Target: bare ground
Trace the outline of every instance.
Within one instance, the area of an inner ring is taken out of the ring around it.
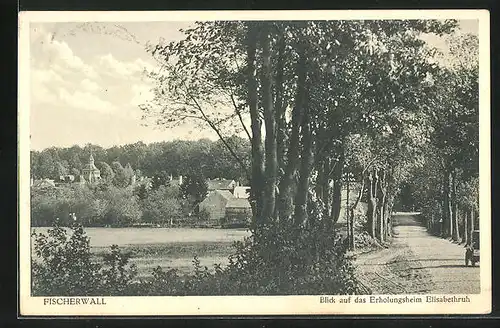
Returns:
[[[447,240],[430,235],[415,217],[410,215],[400,215],[395,219],[394,236],[388,248],[358,255],[355,262],[358,279],[365,288],[366,293],[375,294],[465,294],[480,293],[480,284],[479,267],[466,267],[464,260],[465,248],[461,245],[455,244]]]

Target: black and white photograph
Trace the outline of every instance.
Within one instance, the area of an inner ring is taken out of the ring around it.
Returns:
[[[489,69],[489,17],[487,11],[318,11],[248,12],[25,12],[20,14],[19,79],[20,298],[22,315],[133,315],[414,314],[481,313],[491,312]]]

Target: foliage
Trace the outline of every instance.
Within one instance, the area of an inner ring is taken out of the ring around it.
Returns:
[[[111,186],[105,190],[99,193],[106,205],[101,223],[110,226],[126,226],[138,222],[142,215],[141,207],[137,197],[133,194],[133,190],[130,188],[119,188]]]
[[[121,164],[120,162],[116,161],[111,163],[111,167],[114,173],[113,184],[118,187],[125,187],[129,185],[131,179],[130,170],[125,169]]]
[[[309,231],[299,239],[294,238],[296,231],[274,227],[267,227],[267,234],[260,236],[256,235],[241,242],[235,243],[235,254],[230,257],[230,264],[226,268],[216,264],[213,271],[203,266],[196,256],[193,261],[193,273],[189,275],[182,275],[175,269],[164,270],[160,267],[153,269],[151,279],[136,279],[136,266],[129,264],[130,254],[122,254],[116,245],[111,246],[111,252],[105,255],[101,261],[93,261],[89,241],[81,225],[75,224],[72,229],[72,234],[68,237],[65,229],[57,225],[48,231],[46,235],[33,233],[34,256],[32,262],[32,291],[35,296],[110,295],[114,296],[175,295],[268,295],[355,294],[361,292],[353,275],[353,266],[345,256],[345,244],[331,235],[320,231]]]
[[[113,183],[115,175],[114,171],[108,163],[100,161],[102,162],[96,162],[96,167],[100,170],[100,174],[102,181],[103,182],[109,184]]]
[[[58,223],[67,226],[71,226],[72,222],[69,216],[70,213],[76,213],[80,222],[86,225],[91,224],[104,215],[105,207],[105,201],[96,196],[93,191],[86,186],[75,185],[64,189],[34,190],[31,194],[31,218],[32,226],[51,226],[56,218],[60,219]]]
[[[80,224],[74,224],[69,237],[67,231],[56,223],[53,228],[48,230],[47,235],[40,233],[32,232],[34,256],[32,258],[32,295],[37,296],[61,296],[102,295],[123,295],[136,275],[135,265],[129,265],[129,255],[121,254],[116,245],[111,247],[111,253],[105,256],[103,263],[95,262],[92,257],[89,240]]]
[[[213,141],[206,139],[193,141],[181,140],[153,143],[147,145],[141,142],[108,148],[103,148],[97,145],[88,145],[84,148],[77,146],[66,148],[51,148],[31,152],[31,169],[33,177],[37,179],[46,178],[54,178],[54,171],[58,161],[73,174],[79,175],[84,164],[89,162],[90,148],[96,161],[96,166],[101,170],[101,174],[106,180],[109,175],[115,176],[116,172],[111,173],[102,163],[110,164],[116,161],[124,164],[129,163],[136,172],[136,176],[153,177],[164,171],[176,177],[180,175],[190,175],[192,168],[197,168],[201,176],[213,178],[221,177],[238,180],[242,179],[244,175],[239,165],[220,141]],[[235,136],[228,138],[228,142],[234,146],[239,157],[244,158],[247,163],[249,159],[249,145],[247,140]]]
[[[179,192],[178,187],[174,186],[167,186],[163,185],[151,191],[143,201],[143,208],[144,210],[142,220],[143,222],[163,224],[177,221],[183,218],[182,205],[178,196]]]
[[[194,276],[180,277],[176,271],[155,270],[153,281],[133,286],[152,294],[198,295],[223,294],[271,294],[358,293],[351,263],[345,257],[346,244],[336,239],[335,227],[340,214],[342,188],[347,181],[363,185],[357,198],[347,205],[355,207],[362,197],[367,200],[367,216],[357,217],[349,210],[350,234],[349,246],[369,244],[375,238],[384,243],[391,234],[390,217],[394,206],[411,198],[427,216],[436,213],[446,220],[444,235],[458,240],[459,218],[460,210],[477,210],[478,142],[478,83],[477,42],[473,36],[449,37],[450,55],[457,58],[446,66],[420,36],[429,33],[443,35],[452,32],[458,22],[449,20],[371,20],[365,21],[321,21],[271,22],[213,21],[199,22],[184,32],[184,40],[150,45],[146,48],[162,67],[149,75],[155,80],[155,99],[142,105],[146,118],[169,128],[192,120],[212,129],[220,139],[213,143],[203,140],[197,142],[177,141],[147,145],[139,144],[95,150],[96,157],[111,159],[115,185],[125,190],[130,183],[131,165],[124,169],[119,162],[130,163],[152,178],[152,190],[122,191],[119,200],[128,199],[125,204],[112,197],[105,198],[113,212],[127,210],[109,222],[133,222],[139,215],[130,208],[140,198],[148,217],[162,222],[178,208],[167,186],[170,176],[191,175],[193,167],[199,168],[199,176],[245,179],[251,184],[250,201],[253,209],[252,238],[238,244],[227,268],[216,267],[214,274],[194,259]],[[80,169],[75,153],[49,149],[31,157],[35,175],[52,174],[59,165]],[[191,180],[180,192],[194,203],[202,196],[202,186]],[[365,218],[367,234],[356,229]],[[244,132],[249,141],[231,135]],[[37,206],[40,212],[47,212],[50,206]]]
[[[207,194],[208,190],[208,186],[207,181],[203,177],[198,174],[193,174],[185,177],[183,183],[180,187],[180,192],[182,199],[188,202],[189,206],[195,209],[196,214],[198,210],[198,204],[204,200]]]

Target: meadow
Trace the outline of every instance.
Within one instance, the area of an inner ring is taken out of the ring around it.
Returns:
[[[90,240],[91,249],[97,260],[101,254],[109,252],[109,247],[114,244],[118,245],[122,251],[131,253],[131,263],[136,264],[138,271],[138,278],[146,278],[150,276],[153,269],[160,266],[165,270],[172,268],[178,269],[181,273],[190,273],[193,268],[192,261],[196,255],[203,266],[213,269],[214,264],[227,265],[229,256],[234,252],[233,242],[242,240],[251,234],[247,229],[221,229],[199,228],[85,228],[86,233]],[[38,233],[45,233],[50,228],[44,227],[31,228]]]

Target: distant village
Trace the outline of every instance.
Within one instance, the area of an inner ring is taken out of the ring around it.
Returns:
[[[207,179],[207,193],[205,199],[198,204],[198,210],[207,214],[207,218],[214,225],[237,225],[243,223],[247,226],[252,216],[252,212],[251,205],[249,201],[250,186],[241,186],[236,180],[221,178],[214,179]],[[91,154],[88,162],[82,170],[79,176],[69,174],[60,176],[57,180],[48,178],[36,179],[31,178],[31,188],[35,190],[48,189],[62,187],[69,185],[99,184],[101,180],[101,171],[95,166],[93,154]],[[131,186],[135,185],[139,183],[144,183],[147,187],[151,187],[152,179],[144,176],[137,178],[135,174],[132,177]],[[183,183],[183,176],[174,177],[170,175],[168,183],[172,186],[181,186]]]

